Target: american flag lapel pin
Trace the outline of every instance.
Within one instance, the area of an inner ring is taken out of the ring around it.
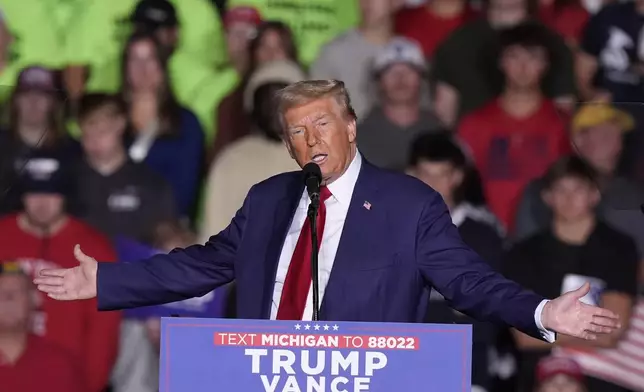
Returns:
[[[363,207],[367,210],[371,210],[371,206],[372,206],[370,202],[366,201],[363,203]]]

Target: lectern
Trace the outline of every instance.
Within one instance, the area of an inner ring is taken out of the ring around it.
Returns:
[[[472,333],[471,325],[342,322],[322,321],[317,322],[188,318],[162,318],[161,333],[160,392],[264,391],[277,392],[352,392],[356,391],[389,392],[470,392]]]

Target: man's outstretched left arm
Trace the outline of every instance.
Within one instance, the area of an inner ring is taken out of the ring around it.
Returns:
[[[531,336],[553,342],[555,337],[553,332],[547,331],[541,322],[541,316],[547,300],[533,292],[525,289],[518,284],[507,279],[495,271],[468,246],[461,239],[457,229],[452,223],[448,210],[440,196],[436,193],[425,205],[418,225],[416,241],[416,260],[421,273],[425,280],[443,295],[454,308],[477,319],[508,324]]]

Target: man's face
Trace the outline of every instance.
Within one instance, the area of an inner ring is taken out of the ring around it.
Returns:
[[[616,124],[612,122],[608,122],[575,133],[572,138],[579,155],[585,159],[597,170],[606,174],[612,174],[621,154],[623,145],[623,133],[620,127]]]
[[[544,192],[544,200],[552,210],[555,216],[568,222],[574,222],[586,217],[593,211],[599,200],[599,193],[596,187],[581,179],[574,177],[564,177],[555,182],[550,189]]]
[[[47,227],[51,225],[63,216],[63,208],[64,198],[61,194],[47,193],[28,193],[23,196],[23,201],[26,215],[33,224],[43,227]]]
[[[549,379],[541,384],[537,390],[537,392],[585,392],[586,390],[582,384],[578,381],[566,375],[560,374]]]
[[[25,276],[19,275],[8,274],[0,276],[0,331],[22,332],[28,330],[30,314],[33,305],[30,284]]]
[[[348,118],[334,97],[325,97],[291,109],[287,110],[284,116],[285,130],[286,134],[285,141],[288,151],[301,167],[310,162],[315,162],[320,166],[325,183],[329,183],[342,175],[351,162],[356,152],[356,124],[354,120]]]
[[[440,193],[445,201],[453,201],[454,193],[455,189],[460,186],[463,180],[463,174],[462,170],[456,169],[450,162],[434,162],[422,160],[409,172],[414,176]]]
[[[380,76],[380,85],[384,101],[390,103],[403,104],[410,104],[418,101],[420,96],[421,76],[417,70],[406,64],[399,63],[391,66],[384,70]]]
[[[387,20],[393,12],[403,5],[404,0],[360,0],[359,4],[361,12],[361,16],[364,23],[369,26],[373,26]]]
[[[271,29],[264,32],[261,38],[254,55],[256,64],[259,65],[272,61],[285,60],[289,57],[286,51],[286,44],[279,33],[275,30]]]
[[[132,44],[129,49],[129,55],[127,67],[127,75],[133,89],[148,91],[157,91],[163,81],[163,72],[156,56],[156,50],[153,43],[147,40],[141,40]]]
[[[251,40],[254,36],[256,32],[256,27],[252,24],[244,22],[234,22],[229,24],[226,29],[226,43],[229,54],[234,57],[248,54],[248,47]]]
[[[506,49],[501,57],[501,68],[505,76],[506,84],[515,88],[526,89],[539,88],[542,77],[546,70],[548,62],[546,48],[526,48],[518,46],[511,46]]]
[[[107,159],[118,153],[123,147],[122,135],[125,127],[126,120],[121,115],[117,115],[113,109],[109,107],[104,107],[90,114],[79,122],[82,133],[81,140],[84,152],[90,157],[94,157],[100,159]]]
[[[47,121],[48,116],[54,104],[54,99],[50,94],[43,92],[33,90],[35,91],[25,91],[18,94],[16,103],[20,120],[23,124],[33,126],[43,126]],[[43,132],[46,130],[43,127]]]
[[[528,5],[527,7],[528,0],[490,0],[487,11],[488,20],[493,27],[498,28],[507,28],[516,26],[528,18]]]
[[[156,38],[159,42],[165,49],[169,51],[173,51],[177,44],[178,38],[178,34],[179,32],[178,27],[160,27],[154,30],[154,34]]]

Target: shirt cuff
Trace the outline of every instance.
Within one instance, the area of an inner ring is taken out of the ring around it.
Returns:
[[[554,343],[556,339],[556,333],[553,331],[547,330],[543,325],[541,320],[542,316],[543,309],[550,300],[543,300],[536,308],[534,316],[536,325],[539,330],[541,337],[549,343]]]

